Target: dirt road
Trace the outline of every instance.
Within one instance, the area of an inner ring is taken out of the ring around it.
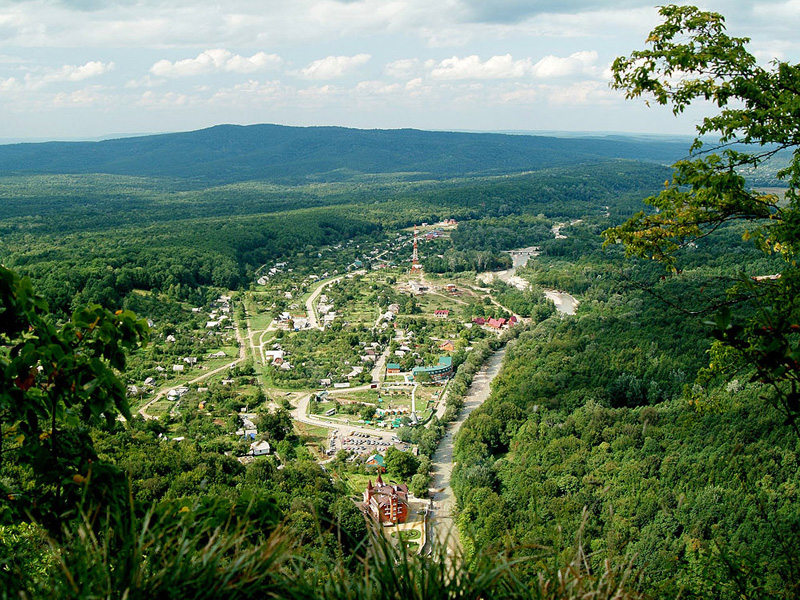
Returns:
[[[464,406],[456,420],[448,424],[445,436],[433,456],[431,470],[433,478],[431,490],[442,490],[432,494],[431,509],[429,520],[430,528],[429,537],[437,543],[446,545],[449,553],[453,553],[459,546],[458,532],[454,520],[455,498],[450,483],[453,465],[453,439],[470,413],[489,397],[491,382],[499,373],[505,353],[505,346],[492,355],[475,376],[466,396]]]

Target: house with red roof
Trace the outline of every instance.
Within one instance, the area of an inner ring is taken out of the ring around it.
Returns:
[[[383,525],[393,525],[405,522],[408,516],[408,487],[404,484],[396,484],[392,482],[385,484],[379,474],[374,487],[370,479],[363,495],[363,504],[367,513]]]
[[[505,318],[496,319],[491,317],[486,324],[492,328],[499,329],[503,327],[507,323]]]

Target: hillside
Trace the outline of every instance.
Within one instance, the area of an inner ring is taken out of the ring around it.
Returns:
[[[259,180],[282,182],[315,181],[344,181],[361,175],[392,174],[414,179],[513,173],[593,163],[610,158],[623,158],[670,164],[686,155],[687,145],[678,142],[611,138],[577,138],[573,139],[520,135],[438,132],[414,130],[361,130],[336,127],[290,127],[274,125],[222,125],[197,131],[89,142],[54,142],[0,146],[0,174],[54,174],[100,173],[149,177],[164,177],[226,183]]]

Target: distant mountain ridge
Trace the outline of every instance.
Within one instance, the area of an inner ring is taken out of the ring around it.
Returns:
[[[612,138],[562,138],[541,136],[427,131],[410,129],[388,130],[364,130],[339,127],[296,127],[264,124],[247,126],[221,125],[195,131],[123,138],[92,142],[53,142],[0,145],[0,175],[56,173],[97,173],[149,177],[165,177],[224,183],[254,180],[282,181],[341,181],[364,175],[406,173],[410,178],[506,174],[583,164],[618,158],[669,164],[687,155],[688,145],[678,142]]]

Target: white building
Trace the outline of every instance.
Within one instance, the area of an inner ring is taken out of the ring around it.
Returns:
[[[266,455],[270,453],[271,449],[270,444],[266,441],[261,441],[259,442],[254,442],[250,444],[250,451],[253,456],[257,456]]]

